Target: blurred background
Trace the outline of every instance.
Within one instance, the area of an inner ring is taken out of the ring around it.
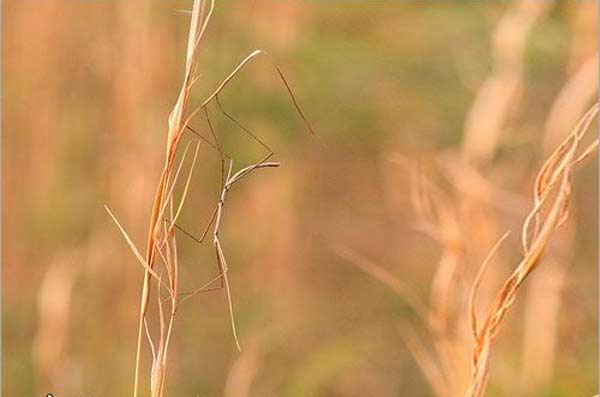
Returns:
[[[242,353],[234,348],[223,290],[199,295],[187,301],[177,314],[165,393],[172,396],[412,396],[457,395],[468,372],[472,341],[466,338],[465,296],[484,257],[505,230],[512,231],[483,282],[478,304],[481,315],[520,257],[520,227],[531,206],[532,185],[539,167],[597,96],[597,1],[371,2],[219,0],[199,56],[200,79],[190,103],[199,104],[248,53],[259,47],[267,52],[248,65],[219,97],[224,108],[271,147],[283,167],[258,171],[230,191],[220,236],[228,256],[230,281]],[[108,204],[138,245],[144,247],[154,191],[163,164],[168,118],[181,84],[189,16],[179,11],[191,8],[189,1],[28,1],[2,1],[2,291],[3,395],[32,396],[52,391],[55,396],[127,396],[132,386],[142,270],[102,206]],[[576,170],[570,220],[556,233],[541,268],[531,276],[508,316],[494,349],[489,395],[592,396],[598,385],[598,175],[596,157]],[[204,144],[181,223],[189,232],[200,235],[219,196],[220,163],[214,150]],[[181,290],[191,290],[212,278],[218,272],[211,243],[200,245],[181,236]],[[263,158],[265,150],[212,107],[210,116],[226,150],[240,166]],[[444,325],[441,333],[431,335],[406,299],[406,285]],[[272,64],[280,66],[318,136],[314,139],[305,128]],[[436,388],[428,367],[442,368],[457,384]],[[418,186],[424,186],[439,207],[435,216],[426,210]],[[454,346],[452,359],[438,351],[440,338]],[[151,356],[146,348],[142,359],[144,389]],[[206,132],[206,118],[198,117],[192,125]]]

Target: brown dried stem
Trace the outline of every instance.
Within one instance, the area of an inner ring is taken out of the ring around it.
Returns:
[[[523,258],[498,292],[495,300],[490,307],[480,330],[476,330],[476,342],[473,354],[473,365],[471,381],[466,394],[470,397],[480,397],[484,395],[489,375],[490,357],[492,345],[496,338],[506,314],[514,302],[524,281],[539,265],[543,255],[554,233],[567,217],[573,169],[583,156],[578,154],[582,139],[599,110],[596,103],[582,118],[572,132],[558,148],[548,158],[538,174],[534,188],[534,206],[523,224],[522,232]],[[586,158],[597,145],[597,139],[582,151]],[[472,299],[470,310],[475,321],[474,299]],[[548,207],[545,217],[542,211]],[[553,201],[549,200],[552,195]]]

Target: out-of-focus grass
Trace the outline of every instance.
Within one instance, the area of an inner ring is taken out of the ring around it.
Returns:
[[[356,371],[364,376],[364,384],[386,393],[399,390],[414,397],[431,393],[390,324],[413,317],[401,300],[342,264],[327,248],[337,240],[361,248],[427,296],[430,276],[440,250],[413,229],[404,170],[381,159],[393,152],[427,156],[460,145],[465,113],[491,64],[489,49],[490,31],[507,4],[500,2],[282,2],[276,7],[266,2],[219,1],[200,59],[202,76],[192,102],[201,100],[251,49],[262,48],[269,54],[243,71],[220,98],[228,111],[270,143],[283,162],[284,168],[252,180],[231,196],[222,236],[229,250],[232,288],[242,343],[257,334],[263,342],[254,395],[354,395],[344,386]],[[140,271],[102,211],[101,204],[110,203],[141,246],[154,182],[158,177],[169,108],[174,101],[182,69],[187,19],[172,10],[188,7],[188,2],[56,2],[11,1],[3,2],[3,257],[3,392],[7,395],[33,395],[50,387],[37,370],[32,355],[38,286],[56,252],[83,250],[81,262],[71,264],[80,272],[73,291],[69,340],[56,375],[55,395],[126,395],[131,387]],[[577,228],[575,253],[565,300],[578,308],[561,314],[560,355],[548,395],[591,395],[597,383],[597,296],[579,291],[597,291],[597,170],[584,167],[575,180],[573,214]],[[539,136],[548,107],[564,81],[571,38],[569,19],[578,3],[560,2],[535,29],[528,46],[525,88],[515,125],[531,127],[529,136],[511,136],[499,151],[496,165],[520,164],[516,175],[530,175],[540,162]],[[178,321],[167,390],[170,395],[219,395],[236,354],[228,326],[223,294],[196,296],[182,311]],[[218,163],[213,151],[202,147],[200,164],[182,223],[199,234],[218,192]],[[216,272],[212,250],[186,241],[182,259],[187,288],[196,287]],[[212,108],[211,115],[227,149],[243,163],[257,159],[262,151]],[[281,66],[320,137],[311,140],[270,63],[272,58]],[[520,339],[517,313],[503,346],[518,363]],[[528,195],[530,177],[510,179],[506,188]],[[397,207],[389,208],[387,178],[401,193]],[[489,395],[505,395],[505,389],[492,383]],[[371,365],[356,364],[368,356]]]

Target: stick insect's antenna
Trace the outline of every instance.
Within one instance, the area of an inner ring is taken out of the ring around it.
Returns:
[[[291,88],[283,74],[280,68],[276,65],[274,65],[276,70],[284,84],[289,94],[296,109],[303,120],[312,136],[316,138],[316,134],[308,120],[299,105],[295,97]]]

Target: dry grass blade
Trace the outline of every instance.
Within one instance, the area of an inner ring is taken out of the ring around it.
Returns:
[[[182,158],[173,178],[171,185],[165,198],[165,200],[157,216],[159,220],[162,219],[171,201],[176,184],[179,178],[180,172],[184,164],[188,151],[190,148],[193,141],[190,141],[183,152]],[[190,170],[188,178],[188,184],[190,179],[194,164],[195,164],[199,147],[199,144],[195,150],[194,158]],[[158,228],[155,232],[159,232]],[[155,235],[155,240],[157,237]]]
[[[551,1],[525,0],[510,3],[502,18],[497,25],[492,37],[492,49],[494,61],[492,71],[481,87],[467,115],[465,123],[465,135],[463,141],[463,156],[467,163],[486,163],[491,159],[498,145],[504,124],[515,107],[523,81],[526,44],[534,26],[539,21],[552,5]]]
[[[523,258],[501,288],[489,310],[481,329],[477,332],[476,343],[473,354],[473,368],[471,381],[467,391],[467,396],[474,397],[479,397],[484,395],[489,374],[491,347],[500,329],[503,319],[514,302],[522,284],[540,263],[543,255],[554,233],[564,220],[568,212],[568,207],[571,190],[571,181],[573,169],[577,160],[581,157],[578,153],[582,138],[588,130],[592,120],[598,114],[598,104],[595,104],[582,118],[572,132],[548,159],[538,175],[534,192],[534,206],[523,225],[522,236],[524,251]],[[550,204],[546,216],[542,220],[542,209],[548,204],[552,192],[553,200]],[[535,227],[530,231],[531,219],[536,219]],[[584,149],[584,153],[589,153],[589,147],[595,147],[593,142],[588,148]]]
[[[255,50],[250,54],[230,73],[214,91],[202,104],[201,107],[204,107],[209,104],[212,100],[216,98],[217,96],[230,81],[248,62],[263,52],[260,50]]]
[[[575,146],[576,151],[583,136],[588,129],[598,112],[598,104],[595,104],[580,120],[574,130],[549,157],[537,175],[534,187],[534,208],[528,215],[524,223],[522,237],[522,243],[524,252],[528,252],[530,242],[531,234],[535,235],[539,232],[540,212],[553,189],[558,182],[566,167],[570,170],[584,159],[588,157],[598,145],[598,140],[596,140],[585,149],[581,155],[567,156],[569,148]],[[536,220],[532,228],[531,224],[532,220]],[[529,229],[533,229],[532,233]]]
[[[131,250],[142,266],[145,270],[147,272],[158,281],[160,282],[160,278],[147,263],[135,245],[135,244],[131,239],[128,234],[107,206],[103,206],[119,229],[126,241]],[[173,292],[169,290],[170,294]]]
[[[465,346],[464,315],[461,306],[465,299],[461,282],[463,277],[466,250],[465,231],[466,225],[463,218],[464,204],[429,179],[419,162],[416,167],[412,167],[412,202],[418,216],[417,227],[438,243],[443,251],[432,279],[427,321],[435,349],[436,362],[445,381],[444,390],[435,392],[439,396],[455,396],[462,393],[469,374],[465,369],[468,364],[468,350]],[[434,390],[439,389],[427,373],[427,369],[420,365],[423,372]]]
[[[341,245],[337,245],[332,248],[335,253],[349,263],[356,266],[361,270],[367,274],[388,287],[399,295],[411,308],[420,318],[426,324],[428,308],[409,287],[390,272],[382,267],[365,258],[347,246]]]
[[[163,358],[165,354],[164,325],[165,327],[164,313],[160,296],[160,284],[159,282],[157,295],[159,316],[159,323],[160,335],[158,349],[152,363],[151,374],[151,396],[158,396],[162,395],[162,389],[164,381],[164,372],[165,368],[163,364]]]
[[[152,339],[146,319],[144,319],[144,326],[147,338],[148,341],[151,349],[151,351],[153,362],[157,361],[156,360],[156,351],[155,346]]]
[[[439,365],[436,361],[432,353],[429,352],[414,330],[407,326],[399,326],[400,333],[409,351],[420,368],[437,395],[442,396],[447,395],[448,387],[448,382],[444,375],[444,374]]]
[[[158,229],[162,218],[160,214],[165,203],[171,203],[171,195],[164,196],[172,179],[174,161],[182,134],[190,120],[197,113],[193,112],[186,119],[184,116],[191,89],[196,79],[192,77],[194,66],[194,59],[199,44],[203,36],[214,6],[214,1],[212,1],[208,14],[204,14],[204,3],[200,0],[194,0],[191,17],[188,41],[184,79],[178,98],[169,116],[165,164],[157,186],[153,207],[150,217],[146,258],[145,262],[147,266],[144,277],[140,304],[133,393],[133,397],[137,397],[139,384],[139,374],[141,350],[141,341],[143,336],[144,324],[151,287],[152,270],[157,249],[159,250],[163,243],[157,244]],[[162,388],[154,388],[152,392],[162,393]],[[159,346],[156,357],[160,357],[161,347]],[[174,302],[176,292],[172,292]],[[164,343],[161,332],[161,343]]]
[[[566,130],[576,123],[579,117],[586,109],[593,98],[597,98],[598,92],[598,55],[596,52],[593,56],[589,57],[564,85],[554,101],[549,112],[545,125],[545,133],[543,146],[550,149],[554,148],[561,140]]]
[[[169,232],[171,232],[181,212],[184,203],[187,196],[191,180],[193,174],[194,166],[195,166],[198,154],[199,145],[197,145],[195,151],[186,182],[184,186],[184,190],[177,209],[174,216],[172,216],[171,226],[170,224]]]
[[[475,307],[475,302],[480,283],[491,260],[501,245],[510,234],[510,232],[506,232],[498,241],[492,248],[484,260],[477,273],[472,286],[469,296],[469,304],[468,302],[471,324],[471,328],[474,338],[477,339],[478,332],[477,329],[477,319]]]
[[[465,376],[457,372],[455,368],[460,367],[461,358],[456,345],[456,337],[452,328],[448,327],[446,315],[447,308],[433,300],[431,307],[427,306],[414,294],[410,288],[387,270],[364,258],[344,246],[333,248],[337,254],[375,279],[396,292],[411,307],[427,330],[430,336],[435,338],[435,350],[431,352],[427,350],[411,328],[407,326],[401,328],[401,334],[407,347],[437,396],[448,396],[455,395],[455,391],[464,385]]]

